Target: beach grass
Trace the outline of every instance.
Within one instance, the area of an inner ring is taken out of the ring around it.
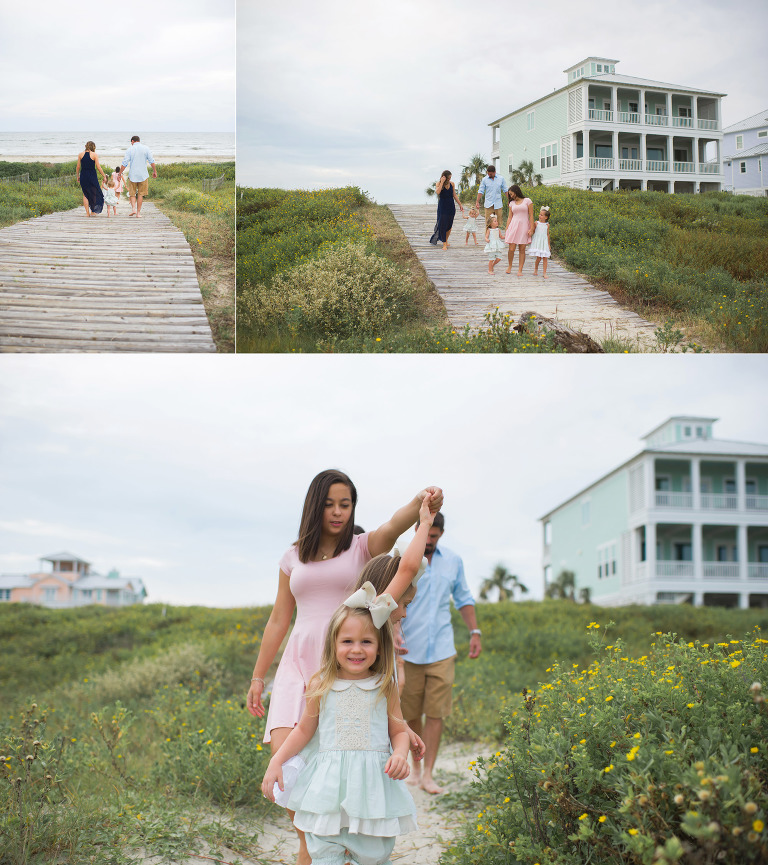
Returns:
[[[0,634],[4,647],[0,667],[4,687],[0,699],[0,861],[9,863],[80,862],[119,865],[154,855],[181,862],[197,853],[218,858],[216,851],[224,847],[258,860],[260,823],[282,812],[262,798],[259,787],[270,752],[261,742],[265,723],[245,711],[245,693],[271,607],[224,609],[146,605],[114,609],[96,606],[56,611],[24,604],[0,605]],[[523,708],[522,689],[538,689],[538,683],[550,681],[555,662],[565,670],[588,668],[592,657],[589,622],[606,619],[604,609],[562,601],[479,603],[476,614],[483,633],[483,652],[477,660],[468,660],[467,630],[457,613],[453,619],[458,653],[453,711],[446,724],[445,740],[476,742],[483,751],[503,747],[508,733],[504,720]],[[714,643],[768,624],[768,611],[676,607],[630,607],[611,610],[610,644],[623,643],[622,657],[639,659],[648,654],[655,632],[673,629],[685,640]],[[472,796],[496,806],[495,792],[490,787]],[[472,831],[474,814],[453,813]]]
[[[234,273],[235,221],[235,162],[211,164],[172,163],[158,166],[158,179],[150,179],[148,201],[153,202],[184,234],[192,251],[204,304],[218,352],[233,352],[235,335],[235,277]],[[78,185],[38,187],[36,180],[75,174],[76,162],[57,164],[0,162],[0,177],[30,173],[30,183],[0,183],[0,228],[58,211],[69,210],[82,206],[82,193]],[[224,182],[220,189],[202,193],[202,180],[223,176]],[[102,166],[109,177],[110,167]],[[127,199],[127,189],[122,196]]]

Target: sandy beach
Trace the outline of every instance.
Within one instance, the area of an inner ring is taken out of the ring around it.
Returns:
[[[37,162],[53,164],[71,162],[77,160],[78,153],[63,155],[26,155],[0,154],[0,162],[13,162],[26,163]],[[186,155],[168,155],[156,157],[156,164],[185,163],[189,164],[234,162],[235,156],[203,155],[192,158]],[[118,153],[106,152],[108,153],[97,152],[101,163],[110,166],[119,164],[123,158],[125,150]]]

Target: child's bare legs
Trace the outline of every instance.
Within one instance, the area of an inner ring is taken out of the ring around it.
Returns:
[[[466,232],[465,237],[465,245],[468,245],[468,243],[470,232]]]
[[[498,256],[494,259],[489,261],[488,269],[489,273],[493,274],[494,272],[495,265],[501,260]]]
[[[534,270],[534,275],[538,276],[538,271],[539,265],[541,258],[537,256],[535,259]]]
[[[296,862],[296,865],[311,865],[312,860],[307,849],[304,832],[294,827],[299,839],[299,850]],[[272,729],[271,734],[271,743],[270,743],[272,754],[276,752],[283,743],[291,731],[291,728],[280,727]],[[295,813],[289,810],[288,814],[292,821]]]
[[[474,244],[477,246],[478,244],[476,234],[474,231],[472,234],[474,240]]]
[[[545,257],[542,258],[543,272],[543,278],[547,280],[547,267],[548,259]]]

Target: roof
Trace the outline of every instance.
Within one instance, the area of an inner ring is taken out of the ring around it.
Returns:
[[[68,561],[81,562],[85,564],[91,564],[91,563],[69,552],[63,552],[41,557],[41,561],[47,561],[51,562],[60,561]]]
[[[669,454],[677,457],[689,455],[694,456],[710,456],[719,457],[730,456],[763,457],[768,459],[768,444],[739,442],[713,439],[693,439],[686,441],[673,443],[656,447],[646,447],[632,457],[565,500],[544,514],[539,520],[545,520],[558,510],[579,498],[599,484],[624,469],[646,453],[659,454]]]
[[[768,126],[768,108],[754,115],[727,127],[723,128],[724,133],[738,132],[764,126]]]
[[[0,590],[5,590],[17,588],[27,588],[33,586],[34,582],[27,575],[21,574],[4,574],[0,576]]]
[[[620,62],[618,59],[613,59],[595,56],[589,56],[563,70],[563,72],[567,73],[572,70],[581,66],[581,65],[592,61],[614,65]],[[587,75],[582,77],[588,77]]]
[[[526,110],[544,100],[567,90],[585,81],[592,82],[602,82],[619,85],[623,84],[646,89],[673,90],[677,92],[685,92],[716,97],[723,97],[728,94],[704,90],[683,85],[679,85],[616,74],[595,74],[597,75],[584,76],[576,81],[571,81],[562,87],[543,95],[532,102],[518,108],[489,123],[488,126],[493,126],[505,119],[522,111]]]
[[[138,578],[124,577],[109,577],[101,575],[92,575],[83,577],[73,583],[73,586],[79,590],[103,589],[112,590],[124,589],[131,587],[135,593],[141,591],[145,591],[142,580]]]
[[[745,157],[759,156],[768,154],[768,142],[764,142],[747,149],[738,150],[731,154],[723,156],[723,161],[737,161]]]
[[[646,434],[640,437],[643,440],[648,439],[664,427],[673,422],[694,423],[714,423],[719,419],[697,416],[672,416]]]

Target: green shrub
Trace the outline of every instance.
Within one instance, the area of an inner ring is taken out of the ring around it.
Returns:
[[[711,644],[659,634],[647,654],[633,660],[621,639],[601,649],[596,638],[591,644],[600,657],[589,664],[553,663],[550,678],[534,692],[525,690],[523,706],[506,712],[507,741],[491,760],[477,760],[477,793],[482,806],[477,818],[443,858],[443,863],[496,865],[500,863],[548,863],[552,865],[686,863],[724,862],[733,865],[765,861],[768,851],[768,715],[760,688],[768,673],[767,642],[759,636]],[[595,634],[599,626],[594,622],[587,627]]]

